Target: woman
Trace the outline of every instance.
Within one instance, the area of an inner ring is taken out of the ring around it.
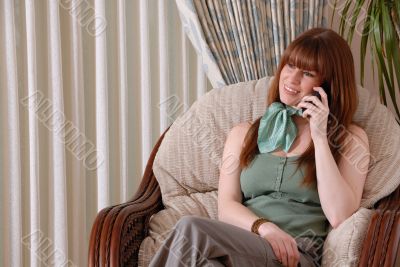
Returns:
[[[265,114],[252,123],[241,123],[232,128],[226,140],[220,173],[218,200],[218,221],[194,216],[186,216],[181,219],[152,260],[150,266],[301,266],[320,266],[323,242],[327,234],[329,224],[335,229],[359,208],[369,161],[368,139],[363,129],[352,121],[357,105],[357,94],[352,53],[345,40],[331,29],[315,28],[305,32],[296,38],[284,52],[274,78],[270,84]],[[356,163],[350,152],[361,145],[364,152],[354,154],[359,158],[368,159],[361,165]]]

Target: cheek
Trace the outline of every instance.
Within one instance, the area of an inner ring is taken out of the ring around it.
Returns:
[[[283,85],[283,83],[284,79],[282,73],[280,76],[279,83],[279,87],[282,87]]]
[[[286,76],[288,72],[284,67],[281,72],[280,78],[281,76],[281,78]]]
[[[280,86],[283,86],[285,79],[286,81],[287,74],[286,74],[283,72],[281,72],[279,83]]]
[[[316,87],[320,85],[314,80],[307,80],[305,81],[304,82],[304,89],[305,89],[310,92],[314,91],[313,88],[314,87]]]

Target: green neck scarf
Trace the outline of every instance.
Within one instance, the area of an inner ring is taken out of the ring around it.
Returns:
[[[273,102],[267,109],[265,113],[261,119],[258,131],[258,137],[257,142],[260,153],[264,153],[271,152],[279,148],[283,149],[287,154],[297,135],[297,128],[291,116],[295,115],[302,116],[302,110],[291,107],[280,102]]]

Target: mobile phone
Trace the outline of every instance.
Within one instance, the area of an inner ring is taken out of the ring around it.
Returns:
[[[326,81],[324,81],[321,85],[320,87],[322,87],[327,95],[328,101],[328,106],[330,107],[331,100],[331,96],[330,83]],[[319,92],[317,91],[313,91],[311,95],[316,96],[318,97],[321,102],[321,96]],[[301,108],[303,113],[304,111],[307,109],[303,107]],[[306,101],[309,102],[311,101]]]
[[[327,95],[328,103],[329,108],[331,104],[331,87],[329,82],[328,81],[324,81],[321,85],[321,86],[324,90]],[[317,91],[317,95],[318,94],[320,99],[321,99],[320,96],[321,97]]]

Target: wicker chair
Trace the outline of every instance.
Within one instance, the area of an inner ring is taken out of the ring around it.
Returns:
[[[164,208],[162,203],[161,192],[156,179],[152,170],[153,163],[155,156],[168,128],[159,139],[152,152],[148,161],[142,181],[136,194],[130,201],[122,204],[106,208],[99,212],[92,228],[89,247],[89,266],[137,266],[138,260],[138,254],[141,242],[148,234],[148,224],[151,216]],[[375,210],[368,228],[368,231],[364,241],[359,266],[362,267],[383,266],[388,267],[400,266],[400,186],[392,194],[379,201],[375,206]]]

